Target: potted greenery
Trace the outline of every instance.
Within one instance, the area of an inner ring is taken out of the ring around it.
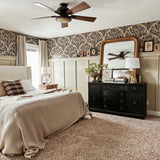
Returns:
[[[89,64],[88,68],[85,68],[86,73],[91,77],[93,78],[93,81],[91,82],[96,82],[97,81],[96,78],[100,76],[100,70],[104,69],[102,68],[107,68],[108,66],[108,64],[102,64],[104,65],[100,64],[93,63]]]

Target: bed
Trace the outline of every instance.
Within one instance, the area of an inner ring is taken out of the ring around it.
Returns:
[[[38,153],[40,149],[43,149],[48,140],[48,137],[56,134],[67,128],[83,117],[89,118],[90,113],[83,99],[81,94],[78,92],[74,92],[67,90],[62,89],[57,91],[58,90],[42,91],[36,90],[28,92],[25,94],[14,96],[6,96],[0,97],[0,149],[3,154],[12,155],[22,154],[23,153],[26,158],[30,158]],[[31,71],[29,67],[5,66],[0,66],[0,80],[31,79]]]

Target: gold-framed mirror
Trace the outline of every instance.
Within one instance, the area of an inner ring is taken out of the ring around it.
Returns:
[[[126,37],[122,38],[112,39],[102,41],[100,48],[100,64],[108,64],[108,68],[111,69],[124,69],[125,67],[125,58],[138,58],[139,56],[138,52],[139,50],[139,43],[137,38],[133,37]],[[102,71],[100,77],[102,78]],[[136,72],[137,74],[137,70],[135,68]]]

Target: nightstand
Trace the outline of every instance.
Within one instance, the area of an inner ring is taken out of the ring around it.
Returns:
[[[45,90],[57,88],[56,89],[58,88],[58,84],[50,84],[48,85],[40,85],[39,88],[41,90]]]

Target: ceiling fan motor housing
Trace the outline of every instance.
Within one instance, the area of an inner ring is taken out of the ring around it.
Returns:
[[[68,3],[60,3],[60,7],[55,11],[58,13],[62,16],[64,16],[64,17],[68,15],[66,12],[66,11],[70,9],[68,7],[67,9]]]

